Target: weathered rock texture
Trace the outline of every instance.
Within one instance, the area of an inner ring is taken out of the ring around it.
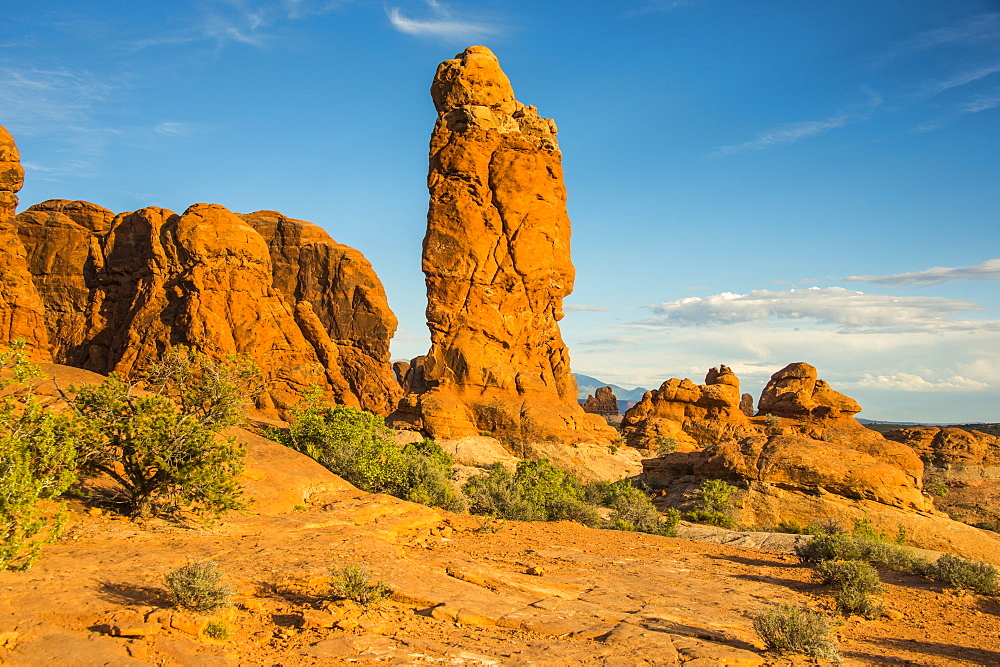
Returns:
[[[0,126],[0,340],[8,341],[24,338],[30,356],[35,360],[46,361],[51,359],[44,315],[44,308],[28,268],[26,252],[18,236],[12,220],[18,203],[17,193],[23,185],[23,170],[20,164],[19,153],[13,139],[6,129]]]
[[[975,525],[987,525],[995,529],[1000,528],[1000,438],[980,431],[954,427],[917,426],[896,429],[886,432],[886,438],[909,446],[915,450],[924,462],[925,488],[937,509],[960,521]]]
[[[861,410],[856,401],[831,389],[808,363],[794,363],[775,373],[761,395],[758,417],[747,417],[740,408],[739,382],[727,367],[710,370],[703,386],[684,380],[669,380],[626,413],[623,424],[627,441],[634,446],[655,451],[654,442],[673,437],[679,445],[674,453],[643,460],[643,477],[652,487],[666,490],[668,502],[684,506],[701,480],[723,478],[744,490],[732,514],[744,525],[771,528],[786,519],[804,523],[830,516],[850,526],[852,519],[869,518],[882,530],[893,531],[903,523],[928,548],[940,548],[952,537],[970,545],[975,541],[965,527],[943,530],[948,522],[923,491],[924,465],[915,449],[864,427],[852,416]],[[679,439],[678,431],[696,442],[692,445]],[[964,551],[970,554],[977,552],[971,546]]]
[[[439,438],[460,438],[491,429],[480,413],[484,409],[494,415],[498,410],[531,429],[533,440],[610,442],[617,434],[599,416],[586,414],[579,405],[568,353],[559,331],[563,298],[573,290],[574,270],[570,260],[570,228],[555,124],[515,100],[513,91],[495,56],[486,47],[474,46],[439,66],[431,91],[439,116],[430,143],[428,227],[423,246],[423,264],[428,294],[427,318],[433,345],[420,366],[421,379],[410,378],[409,385],[427,387],[426,393],[409,396],[396,417]]]
[[[241,217],[218,205],[196,204],[180,215],[155,206],[118,215],[88,202],[51,200],[28,209],[13,220],[30,277],[44,305],[44,325],[53,361],[101,373],[138,371],[173,345],[185,344],[216,357],[242,353],[256,360],[269,384],[257,405],[270,414],[281,414],[315,383],[332,400],[387,415],[401,394],[389,367],[387,343],[397,325],[372,268],[359,252],[336,243],[316,226],[266,211]]]
[[[618,401],[610,386],[597,388],[594,395],[588,396],[583,406],[585,412],[602,415],[618,415]]]
[[[655,450],[664,438],[677,440],[678,452],[693,449],[697,442],[727,440],[754,434],[758,431],[741,408],[742,397],[738,378],[726,365],[708,370],[704,385],[697,385],[689,379],[670,379],[664,382],[659,389],[646,392],[641,401],[626,412],[622,422],[623,433],[629,445],[639,449]]]

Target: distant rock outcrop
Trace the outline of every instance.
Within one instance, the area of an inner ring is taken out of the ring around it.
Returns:
[[[50,361],[49,341],[45,323],[44,307],[28,269],[27,254],[21,242],[12,219],[15,214],[18,201],[17,193],[22,187],[24,174],[18,150],[9,132],[0,125],[0,276],[0,340],[9,341],[24,338],[30,358],[39,361]]]
[[[628,444],[639,449],[655,450],[663,438],[674,438],[682,446],[677,450],[691,449],[698,439],[730,439],[750,435],[757,432],[741,408],[742,397],[738,378],[726,365],[708,370],[704,385],[697,385],[689,379],[668,379],[657,389],[646,393],[641,401],[626,412],[622,422],[622,429]]]
[[[584,412],[602,415],[619,415],[618,401],[610,386],[597,388],[594,395],[588,396],[583,406]]]
[[[798,521],[802,526],[812,520],[837,519],[849,528],[853,520],[868,519],[882,531],[893,532],[903,525],[917,544],[938,550],[953,542],[953,549],[970,556],[983,557],[975,529],[950,521],[935,509],[924,488],[925,465],[911,443],[929,460],[947,461],[957,473],[961,462],[979,461],[976,474],[983,474],[982,461],[997,461],[998,452],[993,444],[967,435],[930,433],[920,430],[900,430],[895,441],[863,426],[852,416],[861,410],[854,400],[830,388],[807,363],[794,363],[774,374],[762,393],[758,417],[748,417],[740,408],[739,382],[727,367],[709,370],[705,385],[696,385],[689,380],[669,380],[626,413],[623,424],[627,441],[653,454],[642,462],[644,482],[665,492],[665,502],[684,507],[701,481],[722,478],[743,490],[732,510],[734,518],[744,525],[770,529],[783,521]],[[673,439],[673,454],[658,446]],[[679,432],[694,442],[681,441]],[[972,468],[963,468],[965,475],[972,474]]]
[[[47,350],[55,362],[102,373],[138,371],[173,345],[185,344],[217,357],[240,353],[256,360],[268,382],[267,393],[258,398],[258,407],[271,414],[282,414],[315,384],[332,400],[387,415],[402,394],[389,366],[388,343],[396,325],[377,277],[361,253],[336,243],[316,226],[266,211],[241,217],[216,204],[195,204],[181,215],[154,206],[118,215],[88,202],[52,200],[31,207],[16,217],[13,225],[25,257],[24,266],[45,307],[42,331],[48,334]]]
[[[476,45],[440,65],[430,91],[439,115],[430,143],[428,227],[423,246],[423,263],[428,295],[427,315],[432,347],[420,366],[409,368],[409,389],[426,388],[425,394],[410,393],[393,420],[421,429],[437,438],[455,439],[496,431],[495,424],[511,420],[530,440],[609,443],[618,435],[600,416],[586,414],[577,402],[577,389],[557,323],[563,318],[562,301],[572,290],[574,275],[569,246],[570,230],[555,123],[515,100],[511,84],[491,51]]]

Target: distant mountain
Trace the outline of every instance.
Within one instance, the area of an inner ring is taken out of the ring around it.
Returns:
[[[582,374],[574,373],[578,386],[578,399],[582,401],[587,399],[588,395],[593,395],[599,387],[610,386],[619,402],[625,401],[630,402],[637,402],[641,400],[643,395],[648,389],[637,387],[633,389],[628,389],[588,376]]]

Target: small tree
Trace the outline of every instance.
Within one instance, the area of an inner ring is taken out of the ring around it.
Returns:
[[[80,445],[83,473],[106,475],[119,485],[119,495],[126,512],[135,517],[147,517],[184,506],[215,513],[242,507],[241,489],[236,479],[242,470],[243,448],[232,438],[218,436],[218,432],[241,422],[252,395],[261,388],[259,372],[251,360],[235,356],[218,362],[197,351],[174,347],[146,373],[146,393],[136,394],[137,383],[129,383],[115,373],[98,386],[74,388],[76,395],[71,401],[88,426]]]
[[[8,349],[0,353],[0,370],[5,376],[0,382],[0,390],[20,384],[21,392],[0,399],[0,571],[7,569],[23,570],[31,566],[43,545],[55,540],[61,531],[65,517],[62,509],[47,513],[38,506],[42,500],[56,497],[75,481],[76,450],[74,444],[78,427],[70,415],[56,413],[43,407],[32,393],[30,382],[41,375],[39,369],[28,362],[24,340],[9,343]]]

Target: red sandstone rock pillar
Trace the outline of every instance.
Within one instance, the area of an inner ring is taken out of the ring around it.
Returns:
[[[585,414],[577,402],[576,384],[570,370],[569,354],[559,332],[563,298],[571,292],[575,274],[570,258],[570,229],[555,123],[515,100],[511,84],[491,51],[475,45],[439,66],[431,91],[439,115],[430,143],[428,226],[422,249],[428,297],[427,316],[432,345],[422,364],[422,381],[429,391],[411,402],[419,416],[417,424],[436,437],[457,438],[492,429],[480,418],[483,409],[501,412],[530,424],[537,437],[566,441],[606,442],[618,436],[600,417]]]

